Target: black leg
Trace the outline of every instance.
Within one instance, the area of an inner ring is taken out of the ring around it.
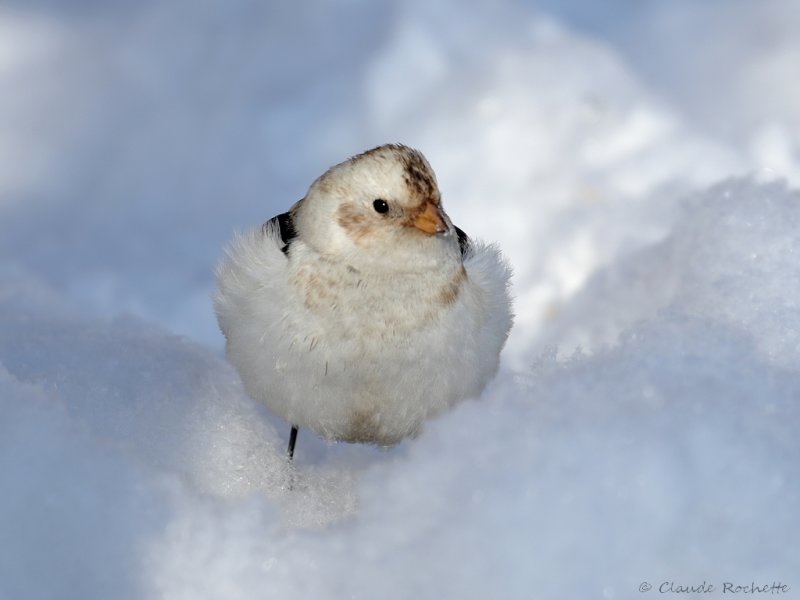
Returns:
[[[297,440],[298,428],[297,426],[292,426],[290,434],[289,443],[287,451],[288,456],[289,460],[293,459],[295,445]]]

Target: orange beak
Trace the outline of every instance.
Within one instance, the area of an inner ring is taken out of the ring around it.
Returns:
[[[413,221],[413,226],[427,234],[432,235],[446,231],[446,226],[443,214],[440,208],[432,203],[428,202],[425,207],[425,210],[419,213]]]

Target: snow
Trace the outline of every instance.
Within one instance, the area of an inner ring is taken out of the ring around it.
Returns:
[[[646,3],[569,1],[309,4],[300,7],[243,0],[228,2],[59,3],[10,1],[0,8],[0,474],[0,598],[337,598],[638,597],[641,582],[689,585],[778,581],[800,587],[799,513],[800,281],[800,132],[798,10],[790,0]],[[498,377],[483,395],[430,422],[421,436],[388,450],[323,442],[301,430],[294,471],[282,458],[289,427],[246,396],[234,370],[225,362],[211,307],[212,267],[233,231],[259,223],[299,199],[315,176],[346,156],[389,140],[419,146],[437,171],[448,213],[470,234],[500,243],[514,267],[517,320]]]

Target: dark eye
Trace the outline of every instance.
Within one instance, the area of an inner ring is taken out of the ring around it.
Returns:
[[[381,199],[377,199],[373,201],[373,206],[376,212],[383,214],[387,213],[389,209],[389,205],[385,200]]]

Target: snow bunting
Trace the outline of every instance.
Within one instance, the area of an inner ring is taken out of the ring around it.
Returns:
[[[303,199],[256,230],[234,237],[217,269],[216,315],[227,342],[225,354],[238,371],[248,393],[291,424],[290,457],[298,427],[306,427],[326,439],[389,445],[418,433],[424,420],[466,398],[478,396],[498,368],[499,356],[512,324],[508,266],[497,248],[471,239],[453,224],[443,209],[434,173],[422,153],[401,145],[384,145],[360,154],[328,170],[313,183]]]

